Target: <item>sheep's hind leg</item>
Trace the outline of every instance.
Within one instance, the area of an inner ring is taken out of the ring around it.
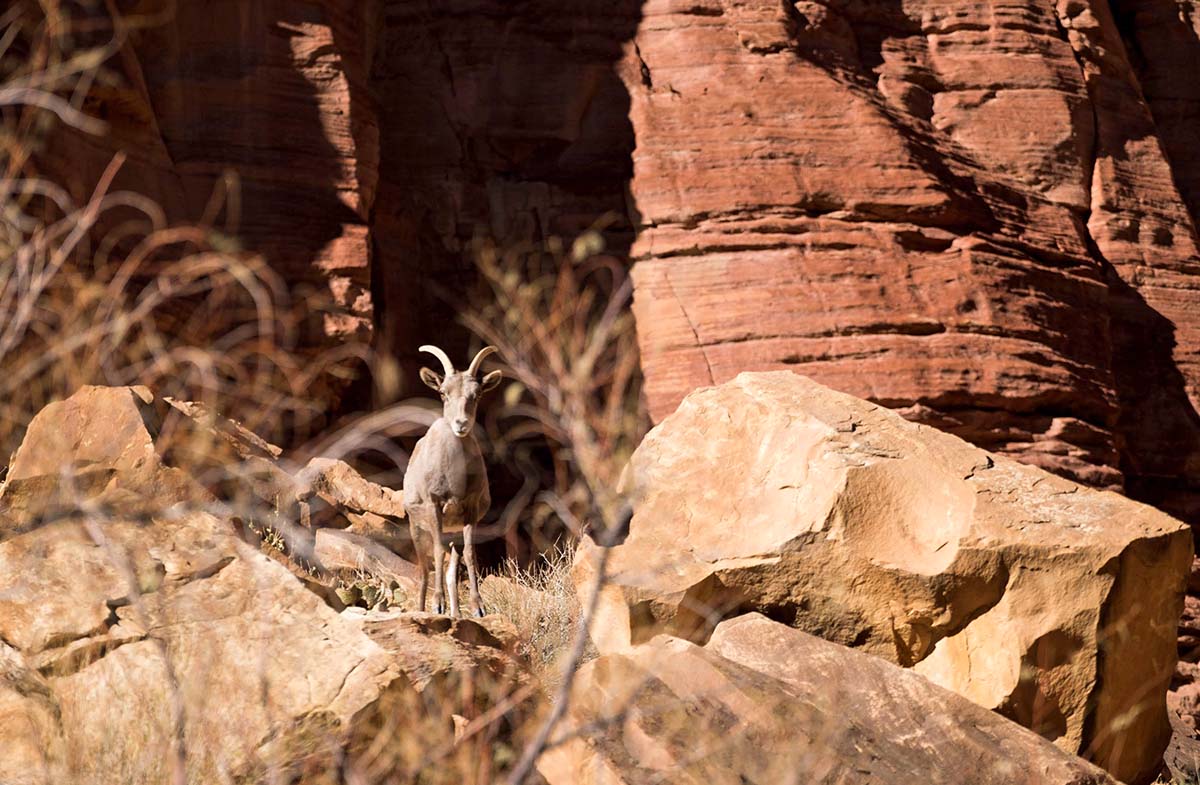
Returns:
[[[449,564],[445,576],[446,587],[449,597],[450,616],[458,618],[459,612],[458,581],[457,581],[459,561],[459,554],[454,545],[451,545],[450,551]]]
[[[444,563],[445,553],[442,538],[442,524],[443,512],[438,505],[435,510],[432,532],[434,569],[435,573],[434,580],[434,612],[438,614],[444,614],[446,610],[445,594]]]
[[[482,618],[485,614],[479,591],[473,537],[473,525],[465,525],[463,530],[464,544],[463,555],[467,566],[470,597],[475,615]]]

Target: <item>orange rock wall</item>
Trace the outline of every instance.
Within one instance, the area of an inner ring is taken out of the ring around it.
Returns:
[[[651,414],[660,419],[693,387],[728,380],[741,370],[789,368],[999,451],[1094,485],[1121,488],[1196,520],[1200,510],[1200,270],[1195,223],[1197,180],[1197,21],[1191,3],[1007,0],[992,2],[773,2],[769,0],[648,0],[636,42],[622,66],[637,143],[631,189],[645,227],[634,244],[636,307]]]
[[[303,340],[313,350],[369,342],[401,359],[408,380],[417,344],[436,339],[458,354],[467,347],[446,297],[471,286],[470,241],[481,232],[512,242],[577,232],[603,214],[613,215],[609,246],[634,258],[636,313],[651,413],[661,419],[690,390],[750,370],[788,368],[999,451],[1097,486],[1121,489],[1197,522],[1200,516],[1200,273],[1196,229],[1200,206],[1200,10],[1195,0],[827,0],[524,0],[180,2],[165,24],[135,31],[112,63],[121,85],[95,89],[88,106],[113,126],[106,140],[60,135],[43,158],[84,199],[116,149],[131,155],[116,183],[153,196],[174,220],[199,219],[224,172],[237,172],[238,208],[215,222],[267,257],[295,294],[327,300]]]

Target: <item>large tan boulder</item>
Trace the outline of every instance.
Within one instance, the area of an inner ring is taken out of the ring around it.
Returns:
[[[405,515],[402,491],[388,488],[366,480],[345,461],[323,457],[318,457],[311,460],[299,476],[299,481],[306,487],[305,496],[317,495],[330,504],[352,512],[367,513],[394,519],[403,519]]]
[[[777,783],[849,783],[876,785],[916,782],[951,785],[1116,785],[1104,771],[1060,750],[1037,735],[917,675],[874,657],[847,649],[754,614],[721,623],[706,646],[663,635],[623,653],[609,654],[585,666],[577,677],[566,722],[556,733],[565,741],[542,755],[537,768],[551,785],[637,785],[661,781],[693,785],[773,785]]]
[[[241,512],[295,496],[294,480],[274,463],[281,451],[239,424],[221,416],[201,404],[157,397],[146,387],[112,387],[84,385],[66,399],[47,405],[30,421],[21,444],[10,461],[0,495],[0,538],[59,518],[80,506],[127,515],[149,514],[181,503],[192,509],[212,507],[219,490],[223,508]]]
[[[163,508],[165,499],[203,504],[213,498],[193,475],[169,464],[164,455],[192,440],[188,452],[198,455],[215,451],[226,442],[207,428],[194,428],[195,421],[142,387],[83,386],[67,399],[47,405],[31,420],[21,444],[12,457],[0,493],[0,540],[8,533],[26,529],[84,504],[136,513],[138,499],[153,500],[154,507]],[[159,440],[164,424],[170,436]]]
[[[633,457],[625,482],[636,507],[626,540],[612,549],[593,636],[602,652],[617,652],[664,632],[702,643],[720,619],[752,609],[803,630],[899,663],[1050,738],[1065,750],[1083,753],[1125,781],[1142,781],[1156,765],[1170,733],[1163,699],[1175,660],[1175,631],[1192,548],[1187,527],[1156,510],[1112,493],[1092,491],[1033,467],[989,454],[958,439],[789,372],[743,373],[727,384],[695,392],[643,442]],[[590,586],[598,549],[585,544],[576,560],[577,586]]]
[[[0,542],[0,637],[13,647],[44,700],[54,707],[49,732],[63,754],[50,747],[37,769],[46,775],[30,782],[155,783],[168,781],[181,733],[189,782],[216,782],[247,767],[283,765],[270,749],[270,740],[316,719],[345,724],[399,675],[390,655],[307,590],[284,568],[236,538],[230,525],[202,512],[176,518],[164,516],[145,521],[81,519],[50,524]],[[39,703],[31,703],[26,713],[38,716]]]

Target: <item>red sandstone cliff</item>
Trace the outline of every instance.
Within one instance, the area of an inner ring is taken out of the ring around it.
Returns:
[[[605,212],[632,216],[611,235],[635,259],[635,306],[651,411],[660,419],[690,390],[749,369],[789,368],[1005,453],[1098,486],[1120,488],[1194,521],[1200,519],[1200,273],[1195,227],[1200,205],[1200,10],[1192,0],[1012,0],[990,3],[721,0],[505,2],[241,3],[181,3],[170,22],[134,32],[114,62],[124,87],[97,91],[89,106],[113,125],[109,139],[60,138],[45,159],[85,194],[115,148],[132,153],[118,183],[155,196],[176,220],[199,217],[223,171],[237,171],[242,187],[236,231],[250,249],[262,252],[298,293],[315,290],[328,301],[307,340],[315,348],[370,340],[408,361],[413,346],[445,331],[454,314],[437,293],[470,282],[469,241],[481,231],[508,241],[575,232]]]
[[[652,412],[661,418],[694,386],[724,381],[744,369],[792,368],[842,390],[879,401],[987,447],[1100,486],[1121,487],[1196,520],[1200,473],[1196,408],[1200,401],[1200,262],[1195,231],[1200,54],[1200,20],[1186,2],[784,3],[761,0],[704,0],[686,3],[651,1],[624,71],[637,143],[632,191],[645,226],[634,247],[638,321]]]

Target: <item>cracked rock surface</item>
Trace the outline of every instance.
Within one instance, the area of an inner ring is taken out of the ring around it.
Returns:
[[[1119,489],[1193,523],[1200,521],[1200,256],[1197,251],[1200,89],[1200,11],[1191,0],[904,2],[729,0],[647,0],[636,39],[622,65],[636,143],[631,191],[643,224],[633,247],[636,315],[650,412],[660,421],[695,387],[723,382],[746,370],[794,369],[828,386],[902,410],[907,417],[1092,486]]]
[[[1136,783],[1154,772],[1170,733],[1164,698],[1175,659],[1176,626],[1191,558],[1190,529],[1167,515],[1114,493],[1093,490],[985,450],[789,372],[745,373],[718,387],[697,391],[647,436],[634,455],[625,482],[635,507],[627,538],[611,551],[594,637],[602,653],[618,652],[663,632],[703,643],[719,620],[754,610],[806,632],[889,659],[1034,730],[1070,752],[1084,754],[1122,780]],[[589,587],[599,549],[582,545],[576,564],[577,586]]]
[[[124,785],[173,781],[175,761],[182,761],[184,779],[192,783],[267,781],[320,754],[332,755],[382,699],[402,703],[469,670],[503,681],[517,676],[517,665],[504,651],[505,630],[469,620],[440,623],[398,613],[336,612],[285,567],[241,539],[215,499],[182,468],[168,464],[169,455],[198,456],[229,437],[179,441],[189,423],[199,438],[209,432],[180,407],[167,406],[167,419],[157,419],[159,401],[142,388],[87,388],[35,417],[12,464],[12,477],[0,493],[0,739],[0,782],[27,785],[75,783]],[[101,477],[108,484],[76,482],[77,471]],[[175,434],[174,451],[166,449],[168,432]],[[449,697],[441,707],[462,711]]]
[[[720,624],[705,647],[663,634],[626,652],[608,654],[584,666],[574,685],[572,702],[561,732],[567,742],[544,753],[537,766],[550,785],[630,785],[660,781],[691,784],[734,785],[796,782],[880,785],[918,780],[935,785],[1116,785],[1104,771],[1054,747],[1044,739],[894,664],[830,643],[753,613]]]

